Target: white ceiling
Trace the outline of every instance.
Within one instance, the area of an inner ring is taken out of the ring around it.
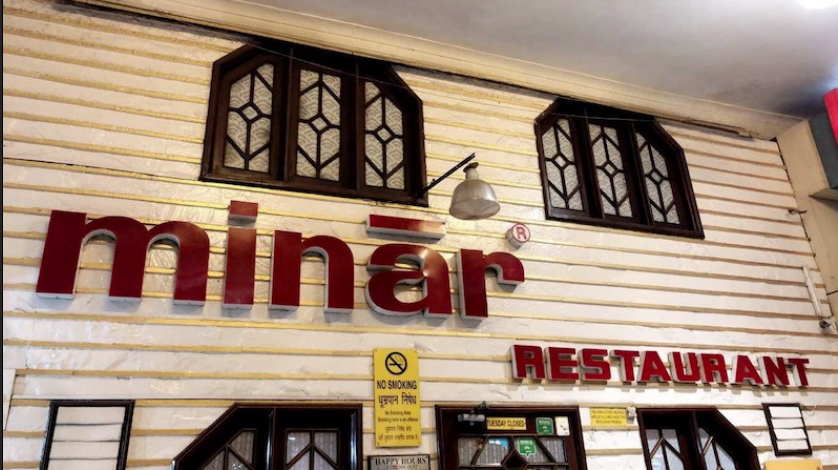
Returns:
[[[819,109],[822,94],[838,85],[838,4],[822,10],[805,10],[797,0],[582,0],[295,0],[249,0],[253,3],[357,24],[528,61],[682,95],[804,117]]]

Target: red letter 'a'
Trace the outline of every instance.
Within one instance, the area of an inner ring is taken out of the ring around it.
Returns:
[[[367,301],[374,310],[380,313],[390,315],[410,315],[420,313],[431,316],[436,315],[451,315],[452,308],[448,266],[444,259],[434,250],[420,246],[404,244],[388,244],[377,248],[370,257],[368,271],[379,271],[372,275],[365,289]],[[404,302],[397,298],[396,289],[398,285],[416,285],[422,283],[424,298],[414,302]],[[398,262],[408,263],[418,266],[419,270],[393,270]]]
[[[337,238],[326,236],[315,236],[303,241],[300,233],[280,231],[274,231],[270,307],[288,310],[296,310],[300,304],[301,260],[304,255],[317,255],[323,258],[326,266],[325,283],[325,312],[348,313],[354,309],[354,257],[347,244]]]
[[[510,285],[517,285],[525,281],[523,263],[516,257],[508,253],[498,252],[483,256],[482,251],[464,249],[459,251],[457,256],[459,289],[460,313],[463,318],[481,319],[488,317],[487,295],[485,277],[485,270],[490,269],[495,271],[499,284]]]
[[[149,230],[142,223],[126,217],[105,217],[86,223],[86,214],[73,212],[53,211],[50,220],[36,293],[47,297],[72,298],[81,250],[87,241],[95,237],[106,237],[116,240],[109,294],[112,298],[138,300],[141,296],[144,273],[146,267],[147,249],[156,242],[169,242],[178,247],[179,253],[173,298],[175,302],[200,304],[205,301],[209,258],[209,239],[205,231],[192,224],[184,222],[167,222],[156,226]]]

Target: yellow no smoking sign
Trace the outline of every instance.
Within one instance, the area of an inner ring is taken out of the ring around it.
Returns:
[[[374,349],[374,358],[375,442],[377,447],[415,447],[421,445],[421,411],[418,362],[418,353],[411,349]]]

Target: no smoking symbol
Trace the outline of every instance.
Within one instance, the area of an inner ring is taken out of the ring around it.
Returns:
[[[401,375],[406,371],[408,364],[406,357],[400,352],[392,352],[386,357],[385,362],[385,366],[388,371],[389,372],[394,375]]]

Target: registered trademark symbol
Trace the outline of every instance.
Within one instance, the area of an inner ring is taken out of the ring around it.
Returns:
[[[394,375],[401,375],[406,371],[408,364],[406,357],[402,353],[398,352],[392,352],[386,357],[385,362],[385,366],[388,371],[389,372]]]

